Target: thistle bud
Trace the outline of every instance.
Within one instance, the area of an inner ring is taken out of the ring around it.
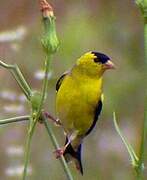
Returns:
[[[49,4],[46,0],[41,0],[40,2],[42,15],[43,19],[44,27],[45,31],[41,41],[42,45],[44,49],[47,54],[52,54],[56,52],[59,46],[59,42],[56,34],[55,19],[55,18],[52,7]]]

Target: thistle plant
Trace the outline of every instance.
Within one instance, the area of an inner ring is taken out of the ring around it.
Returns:
[[[147,159],[147,152],[146,154],[147,148],[147,0],[137,0],[135,1],[141,11],[144,23],[144,58],[145,62],[144,69],[145,89],[145,95],[144,102],[145,100],[144,107],[144,119],[142,131],[140,148],[138,156],[137,154],[131,145],[124,136],[121,131],[117,123],[115,111],[113,114],[113,119],[115,127],[115,128],[117,132],[121,138],[129,154],[131,161],[132,167],[135,169],[136,173],[136,179],[139,180],[143,180],[145,175],[144,176],[145,165],[146,167],[145,162]]]
[[[1,60],[0,61],[0,66],[8,70],[12,74],[19,86],[22,91],[26,97],[31,107],[30,114],[28,115],[17,117],[13,117],[8,119],[4,119],[0,120],[0,125],[5,124],[16,122],[24,121],[28,120],[28,127],[26,144],[25,151],[24,168],[23,175],[22,179],[25,180],[27,177],[27,169],[30,157],[30,151],[32,139],[37,123],[43,123],[50,138],[56,150],[59,146],[53,131],[52,130],[49,124],[48,120],[44,114],[43,111],[44,104],[46,99],[46,95],[48,94],[48,76],[50,68],[51,58],[52,60],[53,56],[57,51],[59,47],[59,42],[56,34],[55,19],[55,18],[52,7],[50,6],[46,0],[40,0],[40,7],[42,14],[42,19],[44,26],[44,32],[43,36],[41,40],[41,43],[45,52],[45,74],[43,84],[41,91],[36,91],[32,90],[32,89],[26,80],[22,72],[19,67],[15,64],[16,65],[7,64]],[[60,159],[61,165],[62,165],[66,175],[67,179],[71,180],[73,179],[69,169],[63,156]],[[56,119],[51,116],[50,117],[56,121]]]
[[[147,154],[145,150],[147,150],[147,0],[136,0],[136,4],[137,4],[141,11],[144,22],[144,55],[145,63],[145,67],[144,71],[145,71],[144,75],[145,81],[145,97],[144,101],[145,99],[144,108],[144,120],[142,134],[140,150],[139,159],[138,169],[137,176],[138,179],[143,179],[144,177],[142,165],[145,161],[146,159],[147,161]]]

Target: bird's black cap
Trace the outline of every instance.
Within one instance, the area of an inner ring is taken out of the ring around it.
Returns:
[[[106,55],[102,53],[92,51],[91,53],[95,55],[97,57],[93,60],[96,62],[101,62],[103,64],[107,62],[107,61],[111,59]]]

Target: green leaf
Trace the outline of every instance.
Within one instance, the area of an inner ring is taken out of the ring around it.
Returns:
[[[120,137],[128,152],[130,157],[132,166],[136,169],[136,168],[138,165],[139,158],[137,156],[132,146],[131,145],[124,136],[121,131],[118,125],[116,118],[116,114],[117,113],[113,112],[113,120],[115,128]]]

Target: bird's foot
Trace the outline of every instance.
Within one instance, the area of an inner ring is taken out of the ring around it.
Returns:
[[[51,122],[53,122],[58,126],[62,126],[62,125],[59,119],[54,118],[51,114],[47,112],[43,112],[44,116],[49,119],[53,121]]]
[[[56,159],[60,158],[64,153],[65,149],[64,148],[60,148],[55,151],[54,152]]]

